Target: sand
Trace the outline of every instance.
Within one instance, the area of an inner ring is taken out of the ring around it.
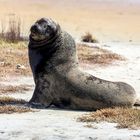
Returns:
[[[41,110],[41,111],[34,113],[19,114],[15,115],[16,114],[8,115],[0,115],[1,120],[0,123],[0,139],[3,140],[22,140],[20,139],[29,140],[98,140],[122,140],[131,140],[138,140],[140,137],[140,130],[135,131],[137,130],[117,129],[115,128],[116,124],[104,123],[96,124],[95,126],[93,123],[94,128],[88,128],[84,126],[87,124],[76,122],[74,118],[75,118],[79,115],[82,115],[84,112],[65,111],[61,110]]]

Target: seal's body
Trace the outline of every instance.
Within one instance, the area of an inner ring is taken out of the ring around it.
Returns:
[[[35,82],[35,88],[32,99],[31,98],[30,103],[38,103],[45,106],[49,106],[52,104],[62,108],[81,110],[94,110],[103,108],[107,107],[120,106],[126,106],[131,107],[135,103],[136,99],[136,95],[134,89],[129,85],[125,83],[119,82],[112,82],[100,79],[82,71],[78,65],[78,61],[76,51],[76,47],[74,39],[67,33],[61,30],[60,26],[50,19],[43,18],[36,22],[31,28],[31,32],[29,46],[29,59]],[[51,28],[48,31],[47,28]]]

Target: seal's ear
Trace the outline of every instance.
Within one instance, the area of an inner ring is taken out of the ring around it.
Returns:
[[[55,20],[50,19],[52,18],[48,18],[48,19],[50,22],[51,23],[58,25],[58,22]]]
[[[60,29],[60,26],[58,22],[54,20],[53,20],[50,18],[49,17],[47,21],[49,21],[49,24],[54,28],[52,29],[57,30],[59,27]]]

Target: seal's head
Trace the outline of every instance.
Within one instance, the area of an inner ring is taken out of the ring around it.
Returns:
[[[35,24],[32,25],[30,31],[31,32],[30,35],[30,40],[32,40],[34,42],[39,42],[37,43],[41,42],[40,43],[45,41],[46,42],[52,39],[53,38],[54,38],[58,31],[59,25],[57,23],[50,19],[45,18],[41,18],[41,19],[36,21]]]

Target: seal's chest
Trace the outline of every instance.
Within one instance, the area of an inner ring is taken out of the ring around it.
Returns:
[[[35,72],[37,68],[37,67],[40,63],[42,59],[42,58],[41,54],[36,51],[32,50],[29,50],[29,60],[30,64],[33,74],[35,74]]]

